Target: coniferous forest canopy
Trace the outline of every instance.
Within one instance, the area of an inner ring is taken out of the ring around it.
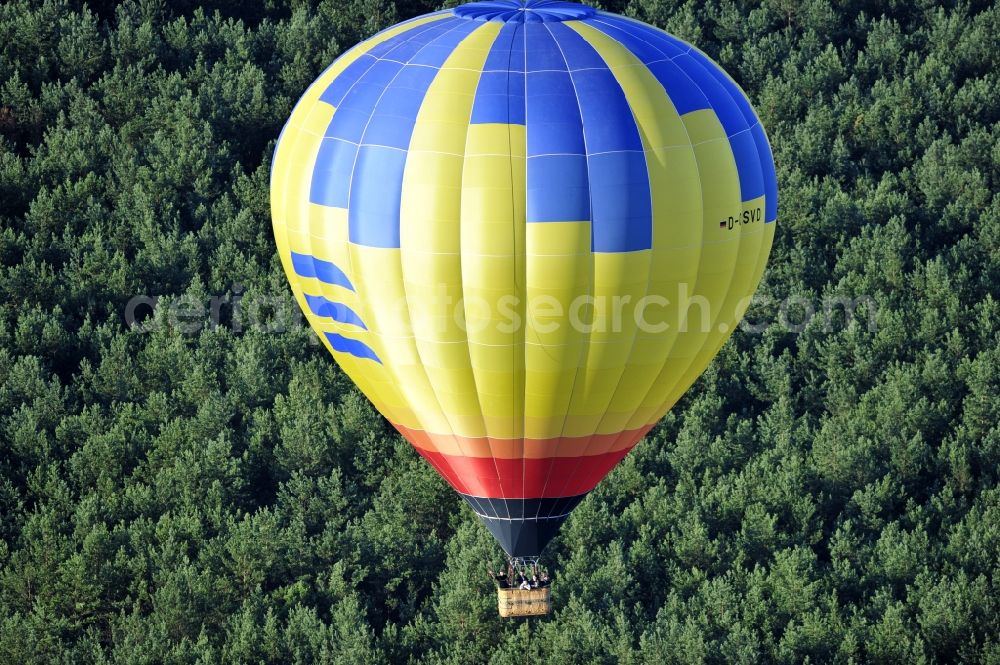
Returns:
[[[270,231],[268,173],[276,135],[301,92],[340,52],[383,27],[438,7],[433,0],[356,0],[223,2],[21,0],[0,5],[0,663],[134,663],[724,663],[1000,663],[1000,223],[1000,8],[988,2],[613,0],[602,7],[656,24],[704,49],[743,85],[768,131],[778,169],[781,208],[772,260],[749,320],[774,322],[761,333],[739,330],[680,404],[574,513],[546,554],[555,576],[555,614],[546,620],[501,621],[485,567],[502,553],[468,508],[361,396],[295,314]],[[827,298],[872,299],[875,326],[863,309],[793,325]],[[126,325],[126,306],[138,294],[160,299],[137,310],[141,326]]]

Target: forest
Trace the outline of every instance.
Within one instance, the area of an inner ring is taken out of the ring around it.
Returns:
[[[438,0],[126,0],[13,0],[0,4],[0,663],[966,663],[1000,663],[1000,28],[1000,5],[982,0],[602,0],[601,8],[639,18],[695,44],[723,66],[746,91],[769,135],[777,166],[781,205],[771,262],[747,320],[680,403],[575,511],[545,554],[556,580],[550,618],[503,621],[486,568],[503,554],[472,512],[357,391],[297,314],[270,232],[269,167],[277,135],[302,91],[341,52],[386,26],[439,8]],[[833,298],[867,302],[855,311],[808,318],[807,310]]]

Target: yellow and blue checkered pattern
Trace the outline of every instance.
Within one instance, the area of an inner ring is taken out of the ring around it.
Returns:
[[[278,249],[297,299],[337,361],[379,409],[463,495],[506,499],[577,496],[588,491],[684,393],[734,330],[765,269],[777,215],[776,175],[766,136],[744,93],[714,62],[686,43],[643,23],[573,3],[544,0],[495,0],[434,13],[390,28],[347,52],[320,76],[295,107],[276,148],[272,173],[272,210]],[[617,328],[571,325],[571,312],[582,295],[598,308],[617,297],[635,303],[655,293],[672,301],[657,310],[664,329],[650,332],[626,314]],[[699,309],[679,306],[677,293],[711,303],[710,326],[694,325]],[[538,317],[530,304],[543,301],[560,314]]]

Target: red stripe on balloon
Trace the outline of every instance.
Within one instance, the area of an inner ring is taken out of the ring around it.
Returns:
[[[447,455],[417,448],[418,453],[432,465],[458,492],[476,497],[517,499],[530,498],[550,498],[581,495],[592,490],[628,452],[631,448],[604,454],[587,456],[532,459],[498,459],[490,457],[470,457]]]

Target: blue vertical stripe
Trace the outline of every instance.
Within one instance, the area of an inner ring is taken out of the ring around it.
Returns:
[[[580,109],[588,163],[592,232],[592,249],[596,252],[623,252],[651,249],[653,220],[649,175],[644,148],[637,124],[625,94],[614,74],[593,47],[580,34],[563,24],[552,23],[543,25],[549,31],[564,57],[564,64],[573,63],[570,77]]]
[[[558,45],[543,23],[524,24],[525,40],[531,46],[526,55],[527,209],[527,222],[586,221],[591,220],[590,185],[582,119],[573,81]]]
[[[361,146],[355,166],[351,189],[348,217],[349,238],[352,243],[371,247],[398,248],[400,244],[399,226],[403,178],[407,152],[400,150],[377,146]]]
[[[472,113],[471,124],[484,124],[491,123],[521,125],[526,124],[525,115],[524,42],[521,23],[506,23],[501,29],[488,55],[477,89]]]
[[[357,158],[358,146],[354,143],[332,138],[323,138],[312,175],[310,193],[310,202],[320,205],[341,208],[347,208],[349,196],[350,174]]]
[[[765,223],[770,223],[776,221],[778,214],[778,194],[775,167],[771,150],[762,125],[758,123],[751,129],[757,148],[764,180],[765,196]]]
[[[585,144],[582,118],[572,75],[567,71],[550,71],[528,72],[527,141],[528,157],[565,154],[585,155],[587,151]]]
[[[761,161],[752,131],[748,129],[729,137],[731,147],[737,166],[741,190],[741,198],[744,202],[753,200],[765,194],[764,176],[761,169]]]

